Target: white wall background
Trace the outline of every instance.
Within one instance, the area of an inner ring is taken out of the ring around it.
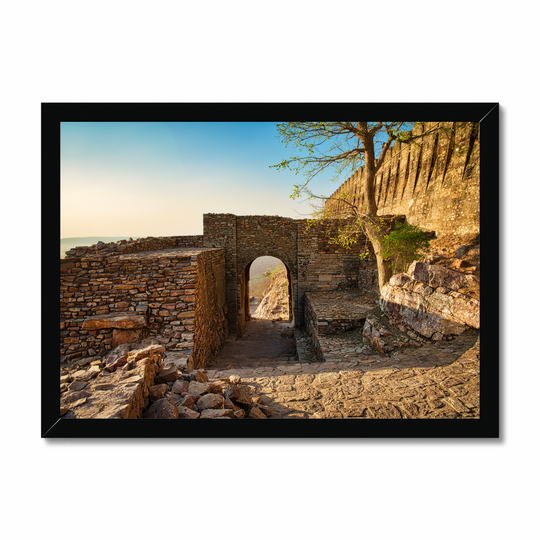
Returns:
[[[424,1],[375,3],[282,1],[271,2],[114,2],[99,0],[90,4],[63,1],[7,3],[3,8],[0,36],[2,54],[1,153],[3,254],[9,263],[0,265],[4,305],[13,315],[2,325],[3,359],[2,407],[4,522],[7,537],[147,538],[156,535],[210,539],[227,535],[257,538],[462,538],[529,538],[536,528],[534,499],[538,479],[538,420],[536,412],[538,372],[536,290],[530,286],[538,260],[534,234],[539,196],[538,170],[531,162],[538,146],[537,27],[533,4],[525,1],[476,3],[460,0],[443,4]],[[28,339],[29,329],[38,327],[40,283],[22,243],[34,240],[40,225],[40,152],[40,102],[102,102],[264,101],[441,102],[497,101],[501,103],[502,256],[503,346],[503,436],[500,442],[357,441],[309,443],[217,441],[183,443],[151,441],[132,445],[95,441],[55,444],[40,438],[40,339]],[[418,77],[418,57],[431,70],[421,74],[422,85],[407,84]],[[29,285],[23,290],[12,288],[15,260],[18,280]],[[194,454],[197,464],[187,466]]]

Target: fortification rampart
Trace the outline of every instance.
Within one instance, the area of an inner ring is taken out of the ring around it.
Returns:
[[[376,177],[375,195],[378,206],[378,215],[402,214],[407,216],[407,221],[425,229],[434,230],[438,236],[450,234],[462,235],[479,233],[480,201],[480,133],[477,125],[461,126],[455,123],[443,122],[445,132],[435,133],[410,144],[394,143]],[[344,198],[365,211],[364,189],[365,172],[363,167],[358,170],[336,190],[326,204],[326,208],[336,215],[346,216],[349,212],[347,203],[338,200]],[[421,128],[417,127],[415,133],[419,132]],[[427,129],[433,124],[428,124]]]

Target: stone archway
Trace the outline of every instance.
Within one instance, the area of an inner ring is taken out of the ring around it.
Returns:
[[[250,261],[241,273],[240,294],[240,304],[242,308],[242,324],[252,319],[250,311],[250,302],[249,304],[250,294],[249,286],[250,280],[250,272],[252,263],[260,257],[256,257],[251,261]],[[285,267],[287,272],[289,313],[290,321],[295,322],[293,304],[293,291],[291,275],[291,270],[281,259],[277,258]]]
[[[241,336],[249,311],[246,304],[249,300],[247,285],[249,281],[249,267],[253,260],[261,256],[270,256],[280,259],[287,268],[290,292],[291,313],[295,326],[302,326],[304,322],[304,301],[306,292],[332,290],[349,278],[358,277],[360,262],[358,254],[363,248],[363,243],[359,242],[348,249],[336,246],[329,241],[336,233],[342,220],[330,220],[321,227],[308,227],[306,221],[277,216],[237,216],[233,214],[203,214],[204,228],[203,246],[207,248],[225,248],[225,283],[229,332]]]
[[[280,216],[238,216],[231,214],[204,214],[204,247],[222,247],[226,249],[226,282],[229,328],[231,333],[242,334],[242,329],[247,319],[246,312],[246,305],[249,301],[248,293],[249,267],[256,258],[263,256],[270,256],[280,259],[287,268],[291,302],[291,312],[296,325],[299,321],[298,288],[298,250],[297,245],[298,221]]]

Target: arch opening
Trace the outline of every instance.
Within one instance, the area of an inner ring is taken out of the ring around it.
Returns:
[[[254,319],[266,319],[286,321],[291,321],[293,317],[292,294],[292,282],[289,268],[281,259],[270,256],[262,256],[254,259],[247,265],[242,274],[241,299],[241,304],[243,308],[244,322]]]

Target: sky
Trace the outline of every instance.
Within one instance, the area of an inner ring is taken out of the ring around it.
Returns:
[[[141,237],[203,234],[203,213],[231,213],[239,215],[278,215],[295,218],[304,217],[310,210],[308,204],[290,199],[293,185],[300,180],[290,171],[278,171],[269,167],[295,154],[295,149],[279,142],[275,123],[238,122],[234,123],[108,122],[62,122],[61,127],[61,238],[96,236],[124,236]],[[331,174],[327,173],[311,185],[318,194],[330,195],[340,183],[330,182]]]

